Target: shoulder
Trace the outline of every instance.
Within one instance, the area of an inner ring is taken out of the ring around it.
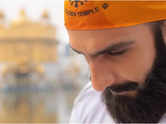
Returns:
[[[91,84],[92,83],[88,83],[81,91],[80,93],[76,99],[74,103],[74,104],[70,120],[70,122],[83,123],[92,123],[96,122],[97,123],[101,122],[105,122],[105,120],[109,120],[107,118],[110,120],[109,114],[107,112],[104,104],[102,100],[102,93],[95,90],[93,88]]]
[[[88,98],[94,99],[92,98],[96,97],[100,97],[101,93],[94,90],[91,84],[91,82],[87,83],[89,84],[86,84],[79,94],[76,98],[74,102],[74,105],[76,105],[82,102],[84,102],[88,100]]]
[[[90,114],[90,113],[88,112],[92,110],[93,112],[91,105],[92,107],[93,103],[97,103],[95,102],[97,97],[98,100],[100,96],[99,93],[96,92],[92,87],[91,83],[89,81],[88,85],[87,83],[76,98],[74,102],[72,111],[71,115],[70,122],[85,122],[85,120],[86,116]]]

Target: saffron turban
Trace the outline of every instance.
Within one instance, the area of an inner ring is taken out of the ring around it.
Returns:
[[[107,29],[114,28],[131,26],[144,23],[157,21],[164,20],[166,19],[166,1],[118,1],[116,0],[112,1],[104,0],[106,1],[75,0],[65,0],[64,5],[64,11],[65,25],[67,29],[72,30],[90,30],[103,29]]]

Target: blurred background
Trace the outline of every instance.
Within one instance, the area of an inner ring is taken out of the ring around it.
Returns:
[[[88,71],[88,67],[83,57],[74,53],[69,47],[67,33],[64,26],[63,11],[63,0],[0,0],[0,123],[25,123],[23,122],[32,123],[68,123],[71,111],[73,105],[73,101],[80,91],[80,90],[88,81],[89,72]]]

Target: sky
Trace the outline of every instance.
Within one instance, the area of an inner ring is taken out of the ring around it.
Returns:
[[[63,4],[64,0],[0,0],[0,10],[4,12],[6,16],[7,20],[16,19],[18,16],[20,9],[25,9],[27,13],[28,16],[33,19],[36,20],[40,18],[40,16],[45,9],[47,9],[50,13],[51,18],[51,22],[57,27],[57,39],[61,40],[62,42],[66,43],[68,42],[68,38],[67,33],[64,26],[64,8]]]

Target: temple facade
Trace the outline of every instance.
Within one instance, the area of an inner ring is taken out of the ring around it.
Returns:
[[[34,21],[29,18],[26,14],[25,10],[21,10],[18,18],[12,21],[8,22],[5,20],[5,16],[1,10],[0,15],[0,62],[7,62],[11,63],[30,60],[31,62],[38,63],[44,63],[52,61],[52,62],[57,60],[57,54],[56,50],[57,48],[56,33],[56,29],[52,24],[51,26],[50,20],[49,13],[45,10],[38,21]]]

